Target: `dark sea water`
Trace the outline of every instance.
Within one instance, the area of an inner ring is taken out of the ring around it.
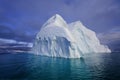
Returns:
[[[52,58],[39,56],[26,53],[10,54],[5,54],[5,53],[0,55],[0,80],[120,80],[120,53],[116,53],[106,54],[108,53],[102,54],[95,54],[89,55],[89,54],[80,59],[72,59],[56,58]]]

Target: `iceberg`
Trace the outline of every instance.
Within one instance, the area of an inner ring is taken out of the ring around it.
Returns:
[[[56,14],[57,15],[52,16],[41,28],[39,32],[36,36],[33,47],[34,54],[38,55],[54,57],[72,58],[79,58],[83,56],[88,53],[110,53],[111,51],[108,47],[101,44],[100,43],[99,39],[96,37],[96,33],[93,31],[87,28],[79,21],[78,21],[68,24],[67,23],[60,15]]]

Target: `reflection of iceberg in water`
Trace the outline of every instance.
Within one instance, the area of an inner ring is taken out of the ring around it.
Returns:
[[[30,65],[28,62],[28,67],[30,72],[31,72],[29,76],[30,80],[32,78],[36,78],[38,79],[42,77],[43,77],[43,80],[48,79],[59,79],[57,78],[63,79],[61,78],[68,79],[86,79],[86,78],[90,80],[90,78],[91,80],[93,76],[97,76],[102,75],[102,71],[104,70],[104,66],[103,66],[100,64],[104,62],[99,58],[89,57],[82,59],[84,58],[76,59],[72,59],[56,58],[42,57],[38,56],[34,56],[34,59],[33,57],[28,59],[31,61],[32,61]]]

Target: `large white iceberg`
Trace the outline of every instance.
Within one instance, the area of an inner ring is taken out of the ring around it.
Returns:
[[[111,51],[108,47],[100,44],[100,42],[96,36],[95,32],[87,28],[79,21],[68,24],[66,22],[60,15],[56,14],[47,21],[42,27],[40,31],[37,35],[33,46],[33,50],[35,54],[40,55],[53,57],[57,57],[72,58],[79,58],[88,53],[110,53]]]

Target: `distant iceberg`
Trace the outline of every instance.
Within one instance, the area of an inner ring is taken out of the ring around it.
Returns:
[[[34,54],[46,56],[55,57],[73,58],[79,58],[88,53],[110,53],[111,51],[108,47],[100,44],[100,42],[96,36],[95,32],[87,28],[79,21],[68,24],[66,22],[60,15],[56,14],[47,21],[42,27],[39,33],[37,34],[33,47]]]

